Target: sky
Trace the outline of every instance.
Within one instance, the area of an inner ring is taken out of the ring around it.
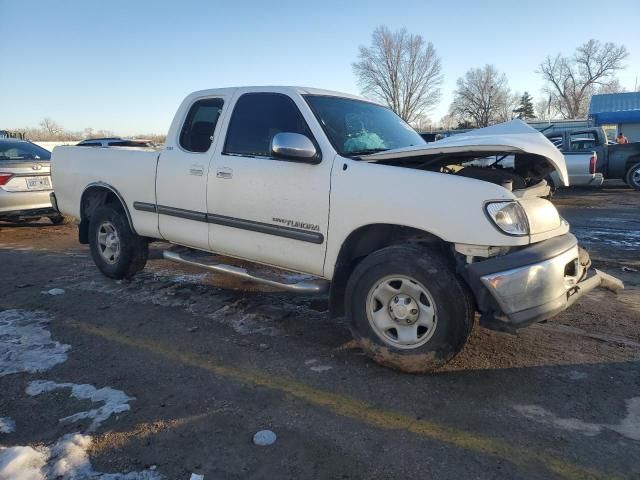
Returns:
[[[636,0],[596,1],[491,1],[394,1],[324,0],[306,1],[152,1],[0,0],[0,22],[2,26],[0,90],[0,128],[36,127],[44,117],[50,117],[69,130],[80,131],[87,127],[110,130],[122,135],[166,132],[181,100],[192,91],[208,88],[249,85],[303,85],[360,94],[351,65],[357,58],[359,45],[369,45],[374,27],[384,24],[393,30],[403,28],[432,42],[442,61],[444,78],[441,101],[428,115],[437,121],[447,112],[456,80],[471,68],[492,64],[507,75],[511,91],[530,91],[535,101],[541,97],[542,80],[535,70],[547,54],[571,54],[577,46],[592,38],[623,44],[628,48],[627,68],[617,76],[627,90],[640,83],[640,9]]]

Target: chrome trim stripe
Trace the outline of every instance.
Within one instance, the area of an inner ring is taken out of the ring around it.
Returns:
[[[141,202],[134,202],[133,206],[136,210],[161,214],[195,221],[204,222],[271,235],[317,244],[324,244],[324,236],[318,232],[312,232],[295,228],[270,224],[261,222],[214,214],[210,214],[172,207]]]

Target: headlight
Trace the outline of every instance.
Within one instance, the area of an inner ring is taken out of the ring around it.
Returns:
[[[498,202],[488,203],[485,208],[488,215],[499,229],[508,234],[513,235],[529,235],[529,229],[528,221],[525,212],[519,203],[511,201],[509,202]]]

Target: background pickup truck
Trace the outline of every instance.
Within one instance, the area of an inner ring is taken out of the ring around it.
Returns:
[[[59,210],[79,220],[79,242],[88,244],[97,267],[110,278],[130,277],[146,265],[149,242],[163,240],[176,245],[162,254],[168,259],[261,282],[287,291],[309,294],[329,293],[330,313],[336,317],[346,317],[355,339],[366,353],[381,364],[411,372],[425,372],[449,361],[465,344],[478,310],[483,327],[511,331],[554,316],[595,287],[621,288],[620,282],[591,268],[588,254],[579,248],[568,226],[551,203],[537,195],[551,171],[566,185],[568,178],[563,155],[542,135],[518,120],[465,134],[459,138],[429,144],[388,108],[347,94],[300,87],[247,87],[199,91],[188,96],[179,108],[168,133],[165,149],[160,152],[119,148],[57,147],[53,153],[53,200]],[[465,167],[465,163],[494,155],[513,155],[512,168]]]
[[[553,132],[544,132],[548,139],[559,148],[566,156],[579,155],[589,156],[594,151],[597,157],[595,172],[601,174],[606,179],[621,179],[635,189],[640,191],[640,143],[613,145],[609,144],[604,129],[600,127]]]

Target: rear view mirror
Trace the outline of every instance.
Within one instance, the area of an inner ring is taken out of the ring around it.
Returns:
[[[282,132],[274,135],[271,144],[271,153],[274,158],[292,161],[315,164],[319,163],[321,159],[312,141],[304,135],[296,133]]]

